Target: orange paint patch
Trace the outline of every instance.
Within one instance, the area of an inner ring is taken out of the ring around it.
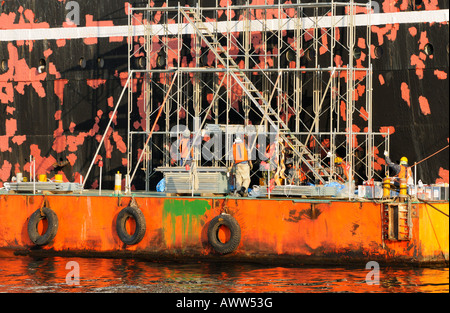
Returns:
[[[98,38],[96,37],[92,37],[88,38],[84,38],[83,41],[86,45],[94,45],[98,43]]]
[[[417,31],[416,27],[410,27],[408,30],[412,37],[413,35],[413,37],[416,36],[417,32]]]
[[[424,115],[428,115],[431,114],[430,108],[429,105],[427,98],[420,96],[419,98],[419,102],[420,108],[422,112]]]
[[[56,43],[58,47],[62,47],[66,45],[66,39],[58,39],[57,38]]]
[[[397,12],[400,10],[394,5],[396,5],[398,0],[384,0],[382,4],[383,13],[384,12],[386,13],[391,12]]]
[[[425,6],[425,10],[437,10],[439,9],[438,0],[424,0],[423,2]]]
[[[45,58],[47,58],[54,52],[50,49],[48,49],[43,52],[45,53],[43,53]]]
[[[357,46],[362,49],[365,49],[366,47],[365,38],[358,38]]]
[[[368,112],[363,108],[365,107],[361,107],[360,111],[360,115],[358,115],[364,119],[364,121],[367,121],[369,116]]]
[[[384,41],[384,34],[390,40],[394,41],[396,38],[397,32],[399,28],[399,24],[393,24],[395,25],[390,24],[386,24],[386,26],[384,27],[380,27],[373,25],[371,29],[372,29],[372,32],[377,34],[378,41],[378,45],[383,45]]]
[[[335,65],[338,67],[341,67],[343,63],[342,58],[340,55],[336,55],[334,58]]]
[[[74,165],[77,159],[77,156],[73,153],[72,153],[68,155],[67,158],[67,159],[72,166]]]
[[[60,101],[60,105],[64,104],[63,103],[64,93],[64,88],[68,81],[67,79],[60,79],[54,81],[54,91]]]
[[[389,135],[391,135],[395,133],[395,128],[392,126],[382,126],[384,127],[380,127],[379,132],[384,133],[389,133]],[[385,135],[381,135],[384,137],[385,137]]]
[[[106,79],[87,79],[87,85],[94,89],[96,89],[101,85],[102,85],[106,83]]]
[[[346,103],[343,101],[341,101],[340,106],[340,114],[344,122],[345,120],[346,122]]]
[[[4,159],[3,164],[0,168],[0,180],[3,181],[8,181],[8,180],[10,177],[12,168],[12,164],[10,163],[6,160],[5,161]]]
[[[397,33],[399,29],[399,25],[400,24],[396,23],[392,25],[390,29],[390,34],[389,32],[386,36],[389,40],[394,41],[396,40]]]
[[[25,140],[26,142],[26,135],[21,135],[19,136],[15,136],[12,138],[12,142],[18,145],[21,145]]]
[[[0,152],[4,152],[8,151],[11,152],[12,150],[9,146],[9,138],[11,137],[7,136],[3,135],[4,136],[0,136]]]
[[[114,107],[114,100],[112,96],[107,99],[108,105],[110,107]]]
[[[426,31],[422,31],[420,36],[419,43],[419,48],[420,50],[424,50],[425,45],[428,43],[429,43],[429,41],[427,37],[427,33]]]
[[[420,80],[421,79],[423,78],[423,72],[425,68],[425,64],[424,64],[423,60],[420,59],[420,57],[414,54],[412,55],[411,56],[411,65],[416,67],[416,74]]]
[[[441,71],[436,69],[434,72],[434,74],[438,79],[443,80],[447,79],[447,73],[443,71]]]
[[[114,131],[113,134],[113,139],[116,143],[118,149],[123,153],[127,152],[126,151],[126,146],[122,138],[117,131]]]
[[[440,167],[439,170],[439,174],[440,178],[436,179],[436,184],[441,183],[449,183],[449,170],[443,169],[445,168]]]
[[[15,119],[7,119],[5,122],[6,137],[7,136],[12,136],[16,133],[17,129],[17,120]]]
[[[56,159],[52,156],[46,157],[42,157],[41,155],[41,151],[38,146],[39,145],[33,144],[31,145],[30,146],[30,154],[32,155],[36,162],[36,175],[48,173],[53,169],[53,164],[57,163],[56,162]],[[30,164],[29,162],[24,165],[24,169],[28,169],[30,168]]]
[[[408,85],[404,82],[402,82],[401,87],[401,92],[402,98],[408,105],[409,108],[410,106],[410,90]]]

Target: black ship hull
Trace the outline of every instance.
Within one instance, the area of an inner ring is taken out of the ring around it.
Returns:
[[[0,183],[11,180],[16,172],[30,172],[30,154],[36,159],[36,174],[45,173],[50,176],[62,170],[67,181],[79,181],[81,176],[85,175],[127,77],[127,41],[126,32],[127,18],[126,9],[129,3],[134,7],[146,7],[146,1],[79,1],[79,24],[74,26],[67,23],[66,18],[73,8],[66,8],[68,1],[28,1],[3,1],[0,10],[0,60],[2,64],[0,72]],[[430,21],[399,19],[387,24],[372,25],[372,43],[376,50],[363,49],[373,60],[373,130],[390,132],[391,159],[396,160],[405,155],[413,165],[449,144],[449,46],[448,1],[394,1],[390,7],[387,0],[379,2],[380,14],[430,12]],[[117,117],[100,153],[103,157],[103,187],[112,188],[116,171],[126,172],[127,107],[119,106]],[[417,178],[429,184],[449,181],[449,154],[443,151],[417,166]],[[138,108],[139,95],[143,92],[137,80],[135,109],[131,123],[136,130],[144,130],[146,126]],[[99,168],[96,167],[86,183],[87,188],[98,187]],[[91,35],[85,30],[95,27],[102,30],[117,27],[117,32],[110,36],[99,31]],[[143,183],[136,179],[133,184],[136,189],[143,189]],[[152,166],[158,166],[161,161],[155,156]],[[443,21],[434,17],[440,14],[446,16]],[[152,189],[159,180],[156,175]],[[136,146],[142,146],[143,142],[135,142]],[[201,3],[212,6],[216,3]],[[382,157],[383,150],[377,156]]]

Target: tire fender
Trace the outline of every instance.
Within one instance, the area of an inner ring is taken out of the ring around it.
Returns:
[[[49,208],[43,207],[42,209],[38,209],[30,216],[27,229],[30,240],[35,244],[39,246],[46,245],[52,241],[56,235],[58,230],[58,224],[59,226],[58,218],[55,212]],[[48,225],[47,230],[43,235],[39,234],[38,229],[38,224],[42,219],[46,219]]]
[[[231,215],[222,213],[211,220],[208,229],[208,241],[215,251],[221,254],[228,254],[236,250],[240,242],[241,238],[241,230],[239,225],[235,218]],[[218,237],[218,232],[221,225],[227,226],[230,231],[230,239],[225,243],[221,242]]]
[[[116,230],[119,237],[122,242],[128,245],[133,245],[139,243],[143,238],[145,234],[146,230],[146,223],[145,218],[142,212],[139,208],[135,207],[128,206],[120,211],[117,217],[116,226]],[[136,224],[136,228],[134,234],[129,234],[126,229],[126,222],[129,217],[134,219]]]

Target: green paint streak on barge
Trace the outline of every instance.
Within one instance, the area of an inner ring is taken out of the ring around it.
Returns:
[[[185,237],[190,237],[194,235],[192,231],[194,222],[200,224],[202,218],[207,210],[211,209],[211,206],[207,200],[192,200],[184,199],[180,200],[174,199],[164,199],[163,221],[163,225],[171,225],[171,242],[175,245],[176,237],[176,221],[177,217],[181,217],[182,236],[181,240],[183,244]]]

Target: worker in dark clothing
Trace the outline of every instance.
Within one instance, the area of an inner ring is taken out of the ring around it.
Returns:
[[[394,176],[392,177],[394,185],[398,187],[400,184],[400,179],[406,179],[408,185],[413,185],[413,177],[412,172],[410,167],[408,167],[408,160],[407,158],[403,156],[400,160],[400,164],[397,164],[391,161],[389,157],[389,153],[386,151],[384,152],[386,164],[393,170],[394,174]]]

